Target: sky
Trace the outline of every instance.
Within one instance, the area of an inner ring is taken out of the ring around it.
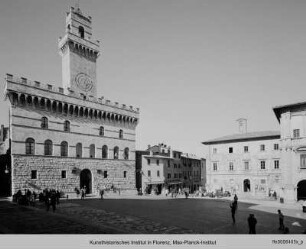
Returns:
[[[97,64],[97,83],[98,95],[115,102],[140,107],[140,117],[136,132],[136,149],[146,149],[148,145],[163,143],[177,150],[206,157],[206,148],[201,142],[238,132],[237,118],[244,118],[248,119],[248,131],[279,130],[279,124],[271,108],[276,106],[306,101],[306,1],[260,0],[90,0],[80,0],[80,7],[83,13],[92,16],[93,28],[93,38],[100,40],[101,49]],[[61,87],[61,58],[58,52],[57,43],[59,37],[65,34],[65,14],[71,6],[75,6],[77,0],[0,0],[0,60],[1,92],[3,92],[6,73]],[[8,104],[1,95],[0,106],[0,123],[8,125]]]

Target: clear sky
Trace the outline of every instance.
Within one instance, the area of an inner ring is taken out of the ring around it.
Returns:
[[[248,131],[279,130],[279,125],[272,111],[273,106],[306,101],[306,1],[280,0],[152,0],[80,0],[81,11],[93,17],[93,38],[100,40],[101,52],[97,65],[98,79],[98,95],[110,100],[140,108],[140,120],[137,130],[136,149],[146,149],[148,144],[165,143],[173,148],[205,157],[205,146],[200,142],[222,136],[237,133],[238,129],[236,119],[243,117],[248,119]],[[4,83],[5,74],[9,73],[61,87],[61,59],[57,49],[57,39],[65,33],[65,13],[77,0],[58,1],[42,0],[0,0],[0,74]],[[1,97],[0,108],[1,123],[8,124],[8,106]]]

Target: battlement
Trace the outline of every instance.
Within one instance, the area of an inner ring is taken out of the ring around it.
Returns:
[[[31,87],[48,91],[54,93],[60,94],[66,96],[72,97],[87,101],[104,105],[112,107],[115,107],[124,110],[133,112],[139,114],[139,108],[136,108],[131,105],[129,106],[125,104],[119,104],[119,102],[113,102],[110,100],[106,99],[102,96],[98,98],[96,98],[93,96],[86,96],[83,94],[78,94],[76,93],[72,90],[68,88],[68,94],[64,94],[64,90],[62,87],[58,87],[51,84],[44,84],[38,81],[33,81],[28,79],[24,77],[17,77],[11,74],[6,73],[6,78],[5,78],[7,82],[16,83],[22,85],[30,86]]]

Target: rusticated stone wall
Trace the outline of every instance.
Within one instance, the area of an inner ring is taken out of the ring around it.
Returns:
[[[75,187],[80,188],[80,174],[82,170],[87,169],[91,171],[91,188],[90,192],[95,194],[101,188],[108,188],[113,185],[115,188],[119,188],[123,192],[131,192],[136,193],[135,184],[135,160],[110,160],[83,158],[72,158],[38,156],[13,155],[13,193],[15,193],[19,190],[30,189],[39,192],[46,188],[53,188],[62,191],[67,195],[74,195],[75,191],[74,192]],[[31,171],[37,170],[37,179],[31,179]],[[62,171],[66,171],[66,178],[62,178]],[[107,171],[107,178],[104,177],[104,171]],[[126,177],[124,177],[124,171],[126,171]]]

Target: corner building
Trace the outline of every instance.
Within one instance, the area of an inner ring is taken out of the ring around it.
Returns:
[[[12,188],[12,193],[26,188],[38,192],[46,188],[55,188],[69,195],[74,193],[76,188],[86,187],[88,193],[96,193],[99,189],[112,187],[119,188],[123,191],[135,191],[135,139],[140,109],[97,97],[96,62],[99,55],[99,42],[92,39],[92,19],[82,13],[80,9],[71,8],[66,17],[66,29],[65,36],[59,39],[59,52],[62,58],[62,87],[58,87],[7,74],[5,94],[10,103],[10,125],[12,168],[11,172]]]

